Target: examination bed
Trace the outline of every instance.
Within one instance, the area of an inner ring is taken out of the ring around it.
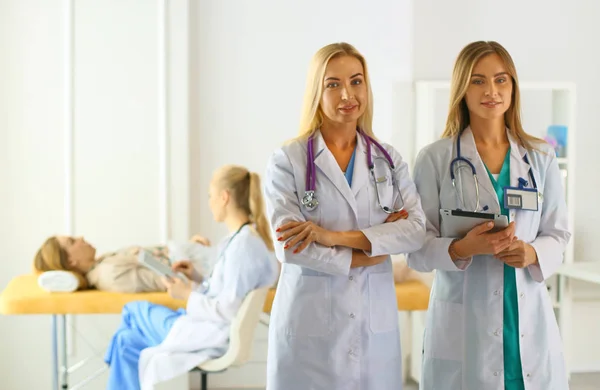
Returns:
[[[129,302],[143,300],[158,304],[164,305],[173,309],[184,308],[185,302],[170,298],[166,292],[127,294],[92,290],[87,290],[68,293],[49,293],[38,286],[36,274],[18,276],[12,279],[0,295],[0,313],[6,315],[41,315],[46,314],[52,316],[52,352],[53,390],[68,389],[68,375],[71,370],[67,370],[66,339],[66,315],[113,314],[120,314],[124,305]],[[427,309],[429,298],[429,287],[420,281],[415,280],[396,284],[396,292],[398,300],[398,311],[423,311]],[[275,288],[268,292],[263,311],[269,315],[275,296]],[[104,368],[90,378],[69,389],[76,389],[81,387],[107,368]],[[61,343],[60,349],[61,356],[59,356],[59,339]],[[61,317],[60,324],[57,317]]]

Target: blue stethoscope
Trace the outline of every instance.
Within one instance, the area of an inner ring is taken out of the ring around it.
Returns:
[[[456,193],[457,200],[461,203],[462,209],[466,209],[464,198],[460,198],[458,189],[456,185],[455,164],[459,164],[456,170],[460,175],[460,168],[470,168],[474,179],[475,190],[476,194],[476,204],[474,212],[479,211],[480,205],[480,200],[479,185],[475,166],[467,159],[461,156],[461,145],[460,140],[462,133],[461,131],[457,136],[456,145],[456,157],[450,163],[450,174],[453,187]],[[532,183],[533,189],[537,190],[537,184],[530,166],[528,173]],[[523,178],[519,178],[519,187],[524,187],[530,184]],[[522,159],[528,164],[529,164],[527,153]],[[460,165],[461,161],[468,165]]]
[[[395,166],[391,157],[387,151],[374,139],[364,133],[360,128],[356,130],[362,137],[366,145],[367,153],[367,161],[369,170],[374,181],[377,199],[379,206],[385,213],[390,214],[404,210],[404,204],[401,192],[394,173]],[[382,153],[384,157],[376,157],[375,160],[382,159],[386,162],[392,174],[392,186],[398,186],[399,199],[403,206],[398,208],[385,206],[381,205],[381,200],[378,185],[384,183],[388,180],[386,176],[376,177],[374,170],[375,165],[371,152],[371,144],[374,144]],[[314,135],[310,135],[307,144],[307,164],[305,192],[301,202],[304,207],[309,211],[316,209],[319,203],[315,196],[316,184],[316,172],[314,150]]]

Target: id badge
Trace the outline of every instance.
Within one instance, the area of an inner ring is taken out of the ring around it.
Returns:
[[[504,208],[509,209],[516,209],[523,210],[538,211],[539,207],[539,203],[541,203],[541,196],[537,189],[531,188],[505,187],[504,190]]]

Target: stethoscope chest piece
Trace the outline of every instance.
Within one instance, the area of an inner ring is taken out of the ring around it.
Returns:
[[[314,195],[314,191],[306,191],[305,194],[302,199],[302,203],[308,211],[313,211],[317,207],[319,203],[317,199],[316,199]]]

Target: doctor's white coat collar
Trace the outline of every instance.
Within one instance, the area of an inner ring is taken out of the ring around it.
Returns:
[[[369,170],[367,164],[366,144],[363,137],[357,134],[357,138],[356,149],[352,182],[352,187],[349,187],[347,181],[334,156],[327,147],[320,130],[317,130],[314,135],[314,143],[315,165],[333,184],[342,195],[351,207],[357,217],[358,216],[357,207],[356,196],[369,182]],[[377,148],[371,145],[371,152],[373,156],[377,156],[379,152]],[[318,199],[319,189],[317,184],[316,193]]]
[[[461,156],[470,161],[475,167],[479,183],[479,187],[488,193],[487,196],[482,193],[481,206],[493,204],[497,205],[497,210],[489,210],[495,212],[499,212],[499,205],[496,193],[489,178],[484,164],[477,150],[472,131],[469,125],[462,133],[461,138]],[[525,162],[524,158],[527,154],[527,149],[520,145],[512,135],[508,127],[506,130],[510,146],[510,186],[518,186],[518,178],[523,178],[528,181],[529,187],[533,187],[528,172],[531,167],[534,176],[538,177],[536,169],[531,166],[531,158],[528,158],[529,163]],[[456,142],[454,142],[454,150],[456,147]],[[456,149],[454,155],[456,156]]]

